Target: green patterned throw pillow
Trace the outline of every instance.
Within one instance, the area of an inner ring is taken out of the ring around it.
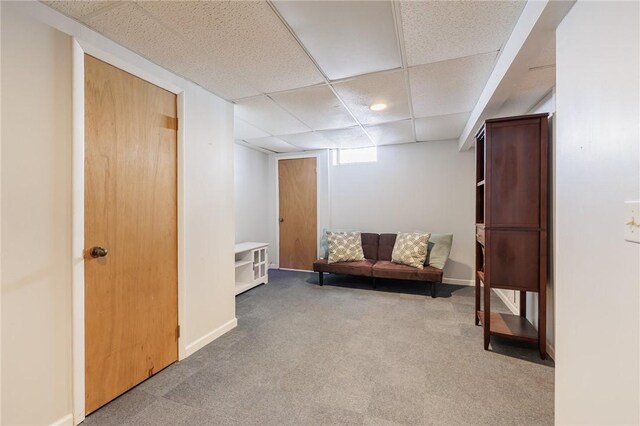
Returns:
[[[428,242],[430,237],[430,233],[398,233],[394,246],[392,254],[392,260],[393,262],[410,266],[420,269],[423,269],[427,253]]]
[[[362,247],[360,232],[332,232],[327,232],[328,248],[328,263],[356,261],[360,261],[364,260],[364,255]]]

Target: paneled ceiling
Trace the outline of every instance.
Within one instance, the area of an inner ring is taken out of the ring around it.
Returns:
[[[348,148],[454,139],[459,137],[492,71],[501,50],[511,33],[527,1],[273,1],[49,1],[45,3],[165,68],[179,74],[236,105],[235,139],[243,144],[274,152],[289,152],[328,148]],[[523,82],[516,96],[533,98],[543,96],[548,87],[550,53],[543,51],[528,80]],[[379,103],[386,104],[386,109],[374,112],[369,106]]]

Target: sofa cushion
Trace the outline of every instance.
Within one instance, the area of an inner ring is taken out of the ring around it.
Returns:
[[[374,277],[396,279],[441,282],[443,271],[428,265],[422,269],[418,269],[410,266],[403,265],[388,261],[378,260],[373,266],[372,271]]]
[[[329,264],[327,259],[320,259],[314,262],[314,272],[323,272],[350,275],[365,276],[369,277],[372,276],[372,267],[376,261],[371,260],[367,260],[351,262],[338,262]]]
[[[429,233],[423,233],[414,232],[410,233],[399,233],[396,239],[392,253],[392,260],[393,262],[409,266],[420,269],[423,269],[427,254],[427,245],[430,235]]]
[[[380,234],[379,238],[378,253],[377,260],[392,261],[392,256],[393,249],[396,240],[397,234]]]
[[[377,260],[378,251],[379,234],[375,233],[361,233],[361,237],[362,247],[365,259]]]
[[[361,261],[365,259],[362,247],[361,234],[358,232],[335,232],[329,231],[327,235],[329,247],[328,263],[342,262],[357,261]]]

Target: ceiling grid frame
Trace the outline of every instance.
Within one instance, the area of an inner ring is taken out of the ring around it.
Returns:
[[[326,84],[330,89],[346,110],[351,116],[373,145],[377,146],[372,136],[367,131],[350,109],[338,94],[336,90],[332,87],[331,82],[325,73],[310,53],[303,44],[299,38],[279,12],[271,0],[265,0],[268,5],[280,20],[285,27],[290,33],[321,74]]]
[[[407,95],[414,142],[418,143],[415,122],[415,116],[408,72],[408,65],[406,55],[401,10],[401,2],[395,0],[392,4],[392,11],[395,25],[398,48],[400,53],[403,72],[403,76],[405,81],[405,88]]]
[[[154,14],[136,2],[134,1],[129,3],[140,10],[146,15],[167,31],[187,44],[191,45],[193,44],[182,35],[177,32],[172,28],[164,23],[161,19],[157,18]],[[127,3],[122,2],[118,3],[118,7]]]
[[[120,7],[125,3],[122,2],[115,2],[113,3],[104,5],[104,6],[97,9],[93,11],[81,16],[83,20],[84,19],[90,19],[94,16],[105,12]]]
[[[75,16],[65,12],[57,8],[53,7],[53,4],[62,2],[57,2],[53,0],[37,0],[39,1],[71,19],[90,29],[99,33],[108,38],[109,37],[93,28],[85,21],[91,19],[103,13],[118,9],[129,2],[124,1],[115,1],[86,14]],[[203,85],[193,80],[192,78],[173,70],[169,70],[170,72],[215,95],[222,99],[226,98],[212,89],[204,87]],[[147,56],[139,52],[135,51],[131,48],[113,40],[117,44],[129,50],[133,51],[138,55],[159,67],[167,69],[155,59]],[[147,15],[149,17],[159,25],[166,29],[162,22],[143,8],[139,6]],[[180,40],[184,40],[181,36]]]
[[[308,86],[303,88],[299,88],[287,91],[276,92],[268,94],[266,96],[295,118],[300,121],[304,124],[308,126],[312,132],[319,130],[326,130],[324,129],[315,129],[304,120],[297,115],[297,114],[286,107],[279,102],[272,96],[285,93],[290,93],[295,91],[302,90],[319,87],[327,87],[327,85],[323,83],[324,84],[318,85]],[[347,110],[352,118],[354,117],[347,108]],[[338,98],[338,99],[343,107],[344,105],[341,100]],[[331,92],[335,95],[333,91]]]
[[[503,51],[522,25],[523,5],[535,2],[531,0],[514,1],[515,8],[500,1],[487,1],[485,6],[472,6],[461,1],[459,7],[438,5],[418,7],[409,0],[388,0],[389,7],[378,8],[371,2],[350,1],[343,14],[327,6],[302,7],[280,11],[280,0],[260,0],[261,8],[234,8],[228,12],[190,7],[189,3],[169,8],[147,8],[144,1],[40,1],[135,52],[154,63],[235,104],[247,104],[246,124],[253,127],[253,131],[241,130],[235,135],[237,143],[270,152],[274,150],[252,143],[269,135],[276,144],[287,144],[304,151],[314,146],[330,149],[435,141],[425,131],[425,124],[434,122],[433,134],[454,135],[462,117],[472,103],[477,107],[482,99],[470,94],[464,96],[466,84],[476,86],[490,84],[494,72],[485,60],[484,68],[463,72],[465,65],[442,66],[431,75],[425,69],[422,79],[414,82],[414,70],[440,63],[495,54],[494,70],[502,59]],[[242,42],[212,52],[202,39],[225,41],[224,28],[235,28],[236,19],[265,21],[275,33],[258,31]],[[541,87],[530,72],[503,104],[503,109],[526,109],[529,101],[549,89]],[[480,13],[495,12],[500,31],[471,24],[471,34],[466,30],[470,12],[479,8]],[[352,41],[359,31],[372,31],[379,18],[384,30],[375,45]],[[438,39],[450,43],[458,39],[470,42],[461,46],[459,53],[470,53],[437,60],[447,50],[434,44]],[[547,59],[530,60],[528,71],[549,74],[555,65],[553,56],[538,55]],[[226,59],[245,52],[232,47],[246,46],[251,40],[255,42],[245,56],[259,61],[228,64]],[[164,54],[157,51],[142,34],[156,31],[167,44]],[[283,48],[274,44],[286,39],[286,51],[297,50],[294,60],[288,63],[290,55],[278,56]],[[388,114],[376,114],[368,111],[373,103],[387,103]],[[262,98],[274,108],[251,107],[251,98]],[[331,140],[331,132],[349,133],[350,128],[353,138]],[[199,16],[220,19],[221,30],[217,30]],[[345,55],[365,61],[368,65],[351,67]],[[270,111],[276,108],[281,111],[281,118],[270,123]],[[126,4],[133,4],[135,13],[130,19]],[[265,57],[271,49],[275,52],[269,62]],[[385,62],[395,50],[395,62]],[[284,67],[291,69],[278,75],[273,73]],[[320,136],[324,130],[327,144],[323,145]],[[460,79],[464,84],[459,88],[452,82]],[[322,47],[318,60],[312,53]],[[256,67],[265,61],[265,72]],[[340,64],[341,56],[346,61],[343,70]],[[449,17],[457,25],[447,26]],[[191,60],[189,55],[197,55],[203,58]],[[368,52],[365,56],[350,49]],[[261,33],[259,41],[250,37]],[[305,67],[297,68],[297,63],[306,63]],[[329,38],[322,41],[323,31]],[[181,43],[186,53],[180,53]],[[239,66],[242,73],[233,72]],[[287,127],[288,122],[299,124]],[[263,124],[271,129],[265,132]],[[529,4],[526,11],[535,7]]]
[[[232,74],[246,88],[250,88],[251,94],[233,94],[229,93],[228,96],[219,94],[217,95],[232,103],[236,100],[249,98],[268,94],[280,89],[263,87],[264,79],[260,77],[256,80],[247,76],[241,67],[230,66],[228,60],[223,54],[217,57],[213,60],[212,64],[219,68]],[[158,10],[151,6],[146,6],[164,2],[149,2],[145,0],[134,0],[133,2],[148,13],[159,25],[179,35],[181,39],[186,41],[203,57],[207,57],[208,47],[204,48],[199,42],[202,42],[201,37],[197,37],[189,36],[186,32],[183,36],[178,28],[170,24],[171,19],[162,13],[162,9]],[[317,82],[309,85],[322,83],[321,75],[312,61],[309,61],[309,56],[301,49],[298,40],[291,36],[291,32],[282,26],[282,22],[276,15],[268,15],[276,24],[277,28],[281,30],[287,36],[287,40],[280,40],[280,43],[290,41],[292,46],[299,50],[300,57],[309,62],[309,70],[313,70],[313,74],[317,74]],[[238,2],[248,4],[253,3],[263,5],[265,10],[272,10],[265,1],[255,1],[251,2]],[[216,4],[225,3],[220,1],[198,2],[187,2],[185,4],[207,3],[212,4]],[[269,19],[263,19],[257,27],[263,29],[264,25],[269,25]],[[233,25],[228,25],[227,32],[235,28]],[[206,89],[214,92],[216,90]],[[203,12],[210,12],[206,10]]]

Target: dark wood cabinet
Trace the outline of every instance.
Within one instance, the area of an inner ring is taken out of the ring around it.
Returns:
[[[492,335],[537,342],[541,357],[546,358],[546,308],[548,205],[548,114],[531,115],[487,120],[476,136],[476,324],[484,327],[484,346],[487,350]],[[520,291],[520,315],[504,314],[492,312],[490,304],[490,292],[492,288]],[[526,318],[526,292],[538,293],[538,330]]]

